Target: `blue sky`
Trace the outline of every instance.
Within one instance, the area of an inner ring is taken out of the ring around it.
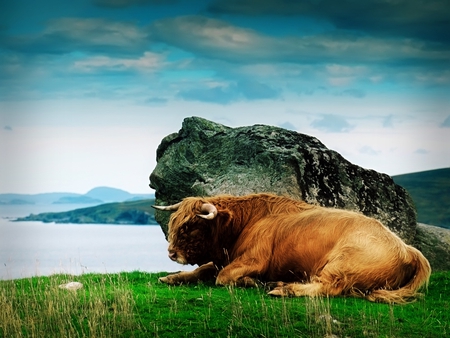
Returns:
[[[148,176],[155,166],[155,151],[162,137],[179,130],[183,119],[188,116],[201,116],[233,127],[257,124],[276,125],[314,136],[355,164],[392,175],[450,166],[450,13],[450,1],[393,0],[296,0],[82,0],[70,2],[55,0],[7,0],[0,3],[0,176],[0,193],[10,192],[31,193],[54,191],[71,191],[83,193],[95,186],[108,185],[134,192],[149,193]]]

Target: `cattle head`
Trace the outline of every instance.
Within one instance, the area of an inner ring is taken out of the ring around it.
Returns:
[[[214,260],[213,253],[216,249],[214,245],[213,235],[216,224],[215,219],[218,214],[217,208],[212,204],[206,202],[199,198],[190,197],[185,199],[181,202],[170,206],[152,206],[159,210],[174,211],[170,218],[168,228],[169,258],[174,261],[181,264],[201,265]]]

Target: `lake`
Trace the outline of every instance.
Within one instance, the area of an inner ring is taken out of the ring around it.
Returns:
[[[44,276],[58,273],[79,274],[95,272],[104,273],[110,273],[139,270],[149,272],[191,270],[193,266],[183,266],[171,261],[167,255],[167,243],[160,226],[144,226],[89,224],[61,224],[34,222],[10,222],[15,218],[43,212],[54,212],[65,211],[85,207],[85,205],[0,205],[0,280],[13,279],[35,276]]]

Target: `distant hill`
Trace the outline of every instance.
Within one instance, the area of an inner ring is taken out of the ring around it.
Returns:
[[[54,193],[29,194],[0,194],[0,204],[4,205],[23,204],[51,204],[60,199],[66,197],[71,197],[82,196],[78,194],[66,192],[58,192]]]
[[[85,194],[80,194],[65,192],[46,193],[38,194],[0,194],[0,205],[34,204],[96,204],[108,202],[122,202],[128,200],[139,200],[153,198],[154,194],[132,194],[123,190],[107,187],[99,187],[92,189]]]
[[[154,225],[158,224],[154,218],[154,209],[150,207],[156,202],[153,199],[128,202],[112,203],[104,204],[92,207],[76,209],[71,211],[63,212],[42,213],[37,215],[31,215],[16,219],[16,221],[39,221],[47,223],[51,222],[60,223],[114,224]]]
[[[418,222],[442,227],[450,229],[450,168],[439,169],[402,175],[392,177],[395,183],[405,188],[411,196],[416,206],[418,215]]]
[[[99,199],[92,198],[88,196],[84,195],[80,196],[65,196],[52,203],[53,204],[99,204],[103,203],[103,201]]]
[[[94,199],[99,200],[106,202],[121,202],[134,200],[135,201],[137,200],[150,199],[154,198],[154,194],[133,194],[123,190],[115,188],[107,187],[96,187],[87,192],[84,196]]]
[[[4,200],[0,200],[0,205],[30,205],[35,204],[35,203],[29,200],[16,198],[10,198],[12,199]]]
[[[113,201],[120,202],[125,201],[132,198],[134,196],[133,195],[126,191],[119,189],[107,187],[98,187],[89,191],[84,195],[93,199],[98,199],[106,202]]]

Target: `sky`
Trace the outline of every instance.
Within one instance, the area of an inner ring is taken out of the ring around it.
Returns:
[[[156,149],[163,137],[179,130],[185,116],[199,116],[232,127],[265,124],[278,126],[316,137],[331,149],[337,151],[354,164],[391,175],[450,167],[450,0],[213,0],[81,0],[75,1],[45,0],[1,0],[0,8],[0,193],[37,193],[58,191],[84,193],[97,186],[109,186],[135,193],[151,193],[148,176],[156,165]]]

